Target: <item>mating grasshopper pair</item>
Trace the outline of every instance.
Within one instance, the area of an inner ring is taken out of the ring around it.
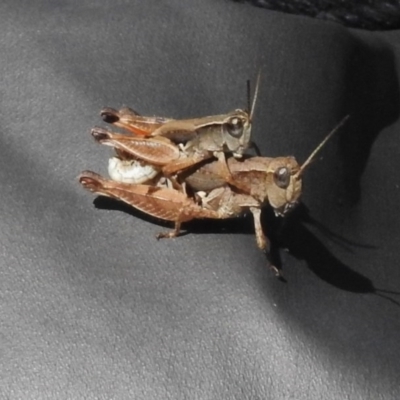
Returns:
[[[175,237],[179,234],[182,223],[198,218],[224,219],[236,217],[249,210],[253,214],[257,246],[268,254],[269,244],[261,225],[261,210],[264,205],[269,204],[277,215],[284,215],[297,204],[302,190],[302,174],[320,149],[344,122],[344,120],[327,136],[301,166],[293,157],[243,157],[243,152],[250,144],[251,125],[258,87],[258,83],[249,113],[240,109],[228,114],[182,121],[143,117],[129,109],[116,110],[104,109],[101,115],[105,121],[127,130],[135,135],[122,135],[100,128],[94,128],[91,133],[98,142],[115,148],[118,156],[110,159],[109,168],[110,180],[90,171],[83,172],[78,179],[84,187],[94,193],[118,199],[152,216],[175,223],[174,231],[159,233],[158,238]],[[225,153],[231,154],[227,159]]]

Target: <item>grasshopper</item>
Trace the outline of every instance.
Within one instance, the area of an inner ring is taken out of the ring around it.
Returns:
[[[252,120],[258,93],[260,78],[259,73],[252,102],[250,106],[250,90],[248,85],[248,103],[249,111],[238,109],[226,114],[183,120],[177,120],[160,117],[142,117],[130,108],[124,108],[118,111],[107,107],[100,112],[104,121],[135,134],[131,136],[123,135],[101,128],[94,128],[91,133],[97,142],[110,146],[146,163],[160,167],[164,175],[172,180],[176,187],[180,186],[172,176],[199,163],[214,156],[223,164],[225,179],[235,186],[226,163],[225,153],[230,153],[236,158],[242,158],[245,150],[251,145],[251,134]]]
[[[272,207],[276,215],[283,216],[296,206],[302,193],[302,178],[305,170],[315,158],[316,154],[342,125],[347,120],[347,116],[316,148],[301,166],[294,157],[279,157],[275,158],[253,157],[240,161],[232,157],[228,159],[229,168],[235,181],[239,182],[242,189],[232,188],[225,180],[219,161],[211,161],[185,176],[185,181],[195,192],[195,198],[190,197],[183,193],[174,189],[163,186],[157,187],[153,185],[137,184],[133,185],[106,179],[97,174],[90,171],[85,171],[80,175],[79,180],[83,187],[96,194],[111,197],[122,201],[152,216],[168,221],[174,222],[175,226],[172,231],[159,233],[156,238],[172,238],[179,235],[182,223],[195,219],[207,218],[216,219],[224,219],[237,217],[249,210],[253,215],[257,246],[269,255],[269,242],[263,231],[261,223],[261,210],[267,203]]]

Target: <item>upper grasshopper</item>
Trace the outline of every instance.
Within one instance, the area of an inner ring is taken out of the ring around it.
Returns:
[[[163,174],[171,178],[175,174],[209,158],[216,157],[224,164],[226,179],[230,180],[230,175],[225,163],[225,152],[230,153],[236,158],[241,158],[244,152],[251,144],[251,134],[252,120],[258,93],[260,78],[259,73],[252,102],[250,107],[250,97],[248,98],[249,106],[249,111],[238,109],[226,114],[183,120],[177,120],[160,117],[145,117],[128,108],[124,108],[118,111],[110,108],[103,109],[101,113],[103,120],[116,126],[127,130],[136,136],[121,135],[101,128],[92,129],[92,134],[99,143],[111,146],[149,164],[161,167]]]
[[[257,157],[249,158],[241,162],[233,158],[228,159],[229,167],[233,179],[238,182],[241,189],[232,188],[225,180],[224,173],[221,173],[221,165],[216,160],[204,165],[185,175],[185,181],[195,192],[194,199],[181,192],[164,186],[158,187],[153,185],[133,184],[128,184],[105,179],[90,171],[83,172],[79,179],[81,184],[87,189],[97,194],[119,199],[148,214],[175,223],[174,231],[159,234],[157,238],[168,237],[176,237],[180,231],[181,223],[195,219],[201,218],[224,219],[238,216],[248,210],[253,214],[257,246],[268,253],[269,245],[261,224],[261,210],[264,205],[269,204],[277,215],[283,216],[297,204],[302,192],[302,179],[305,169],[314,160],[316,155],[322,147],[344,122],[347,116],[317,147],[302,165],[298,164],[294,157],[279,157],[275,158]]]

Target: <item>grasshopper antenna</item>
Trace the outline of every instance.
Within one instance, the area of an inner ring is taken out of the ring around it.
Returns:
[[[348,119],[349,115],[345,116],[340,122],[323,140],[316,148],[307,159],[303,164],[300,169],[295,176],[300,177],[303,172],[308,165],[313,161],[316,155],[331,137],[343,126]]]
[[[247,83],[247,110],[249,114],[251,110],[251,83],[249,79],[248,79],[246,83]]]
[[[253,100],[250,108],[250,83],[248,80],[248,96],[249,110],[250,114],[249,117],[251,122],[253,117],[253,116],[257,98],[258,96],[259,87],[261,76],[261,68],[258,73],[255,90]]]

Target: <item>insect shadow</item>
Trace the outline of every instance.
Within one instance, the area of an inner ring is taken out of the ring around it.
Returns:
[[[267,207],[263,210],[262,223],[271,242],[271,260],[280,270],[282,266],[280,254],[282,248],[287,249],[291,255],[298,259],[305,260],[311,271],[324,281],[340,289],[357,293],[370,293],[384,297],[400,306],[396,301],[386,296],[385,293],[395,295],[400,293],[375,288],[371,280],[363,275],[353,270],[335,257],[311,231],[306,228],[305,223],[313,224],[321,230],[325,229],[310,216],[308,209],[302,203],[285,219],[275,217],[272,210]],[[254,225],[252,216],[250,214],[242,217],[223,220],[195,220],[184,224],[184,234],[218,234],[222,233],[233,234],[237,233],[254,235]],[[157,219],[131,207],[120,201],[99,195],[94,201],[95,208],[120,211],[130,215],[159,225],[167,229],[171,229],[170,223]],[[373,246],[367,244],[355,243],[326,229],[324,233],[329,235],[348,247],[356,247],[373,248]]]
[[[353,206],[359,202],[361,194],[361,179],[367,164],[373,144],[382,130],[396,121],[399,117],[400,103],[399,87],[394,56],[392,50],[379,40],[368,44],[355,38],[355,46],[346,71],[346,92],[343,104],[346,113],[350,115],[345,136],[340,134],[339,146],[342,169],[342,186],[339,195],[344,202]]]
[[[305,260],[309,269],[322,280],[342,290],[358,293],[374,294],[386,299],[399,306],[400,304],[388,295],[400,295],[400,292],[377,288],[369,278],[355,271],[334,256],[324,245],[305,225],[306,223],[317,227],[320,231],[348,249],[358,247],[371,249],[376,247],[368,244],[357,243],[333,233],[312,218],[306,206],[300,204],[286,220],[280,222],[280,226],[275,229],[271,240],[279,243],[279,247],[287,248],[291,255],[298,259]],[[274,252],[273,257],[278,257],[279,263],[279,254]]]

